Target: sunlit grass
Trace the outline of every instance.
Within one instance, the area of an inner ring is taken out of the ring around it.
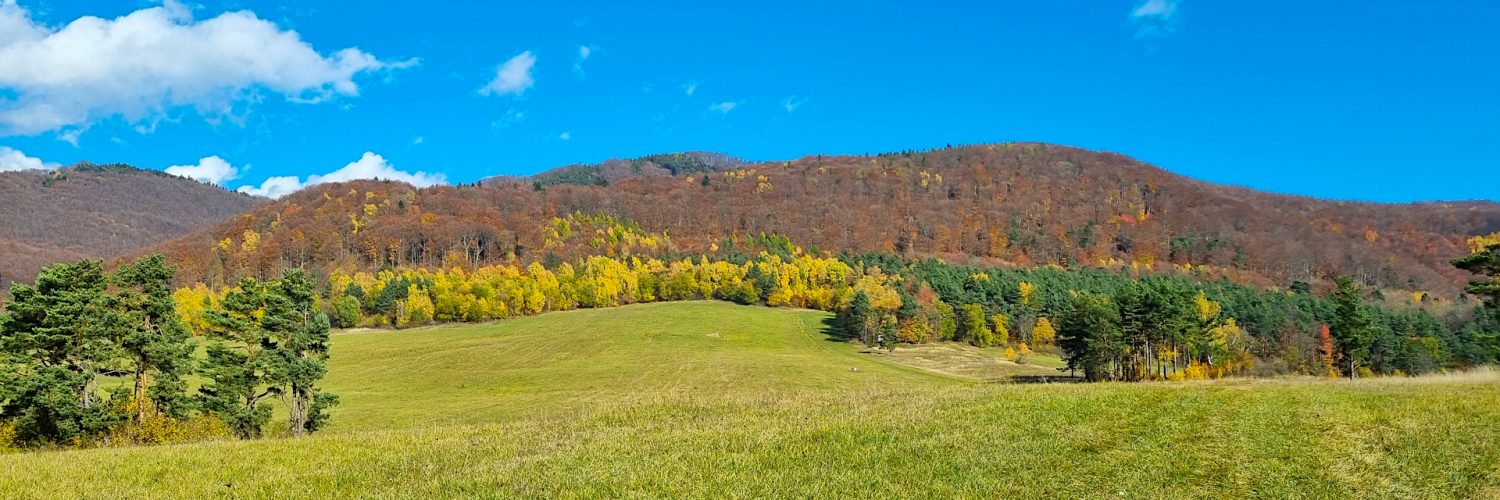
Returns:
[[[1500,376],[1492,372],[1460,376],[1356,381],[1296,380],[1134,384],[992,384],[896,365],[822,334],[823,313],[699,302],[560,313],[493,324],[337,335],[329,387],[344,398],[330,430],[313,438],[0,455],[0,496],[76,497],[325,496],[745,496],[1060,497],[1272,496],[1484,497],[1500,493]]]

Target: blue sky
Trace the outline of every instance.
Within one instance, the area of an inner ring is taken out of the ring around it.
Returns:
[[[533,173],[553,166],[670,151],[711,150],[755,160],[788,159],[810,154],[861,154],[984,142],[1041,141],[1123,153],[1196,178],[1286,193],[1377,201],[1500,199],[1500,8],[1500,2],[1109,0],[1046,2],[759,2],[728,6],[707,2],[659,2],[649,6],[610,2],[414,2],[377,0],[306,2],[204,0],[192,3],[0,0],[0,169],[91,161],[125,163],[191,174],[229,186],[279,194],[310,183],[373,175],[396,176],[419,183],[468,182],[491,175]]]

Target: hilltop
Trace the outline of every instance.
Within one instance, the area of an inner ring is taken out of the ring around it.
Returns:
[[[574,213],[611,215],[643,232],[669,236],[660,253],[677,255],[754,249],[755,239],[775,234],[816,253],[881,252],[954,261],[1027,267],[1043,265],[1120,266],[1151,269],[1191,268],[1205,276],[1261,286],[1323,285],[1336,275],[1351,275],[1369,286],[1456,296],[1468,276],[1448,263],[1465,252],[1465,237],[1500,230],[1500,203],[1484,202],[1389,204],[1334,201],[1275,194],[1193,180],[1121,155],[1046,144],[1020,143],[960,147],[865,156],[811,156],[791,161],[750,163],[712,154],[665,155],[567,167],[531,177],[491,179],[472,185],[417,188],[393,182],[362,181],[313,187],[152,249],[165,252],[185,268],[182,280],[222,283],[240,276],[267,276],[285,265],[327,272],[333,269],[376,269],[389,266],[445,267],[568,259],[599,250],[604,241],[548,241],[551,220]]]
[[[40,268],[51,263],[89,258],[104,259],[156,244],[246,211],[266,200],[156,171],[121,165],[95,165],[86,163],[50,171],[33,170],[0,173],[0,253],[7,257],[0,260],[0,289],[5,289],[12,280],[30,281]]]

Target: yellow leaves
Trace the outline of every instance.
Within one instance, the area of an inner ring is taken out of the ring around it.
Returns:
[[[995,337],[995,342],[999,345],[1007,345],[1010,336],[1009,325],[1009,317],[1004,314],[996,314],[991,317],[991,322],[993,326]]]
[[[661,233],[646,232],[635,223],[606,214],[588,215],[578,211],[563,218],[552,218],[544,232],[544,247],[553,248],[565,245],[574,240],[574,236],[586,237],[585,242],[599,253],[611,256],[628,256],[638,249],[660,250],[671,247],[671,240],[665,232]]]
[[[1379,238],[1378,232],[1373,229],[1367,229],[1364,233],[1364,237],[1365,241],[1373,243]]]
[[[429,323],[434,319],[435,307],[428,293],[413,283],[408,286],[406,298],[402,303],[404,309],[398,317],[397,327],[419,326]]]
[[[724,174],[726,178],[734,180],[742,180],[757,173],[755,169],[739,169],[741,170],[726,171]]]
[[[943,178],[940,174],[932,173],[926,170],[919,171],[919,188],[926,190],[933,186],[940,186],[943,182]]]
[[[1207,380],[1209,377],[1210,367],[1204,363],[1194,361],[1178,373],[1173,373],[1178,377],[1174,380]]]
[[[366,217],[372,217],[378,214],[379,207],[374,204],[364,204],[363,207],[363,212]]]
[[[246,253],[252,253],[256,251],[261,238],[259,233],[252,229],[246,229],[242,235],[243,239],[241,245],[241,250]]]
[[[987,282],[991,280],[991,276],[985,272],[978,272],[980,273],[970,274],[969,280],[973,282]]]
[[[772,191],[774,187],[771,183],[766,180],[765,176],[760,176],[760,180],[757,185],[755,192],[758,193],[762,193]]]
[[[1055,340],[1056,336],[1056,332],[1050,320],[1046,317],[1038,318],[1031,333],[1031,342],[1040,345],[1049,344]]]
[[[1027,364],[1035,352],[1024,342],[1019,344],[1015,349],[1007,347],[1002,355],[1008,360],[1018,364]]]
[[[233,238],[227,237],[218,242],[217,247],[219,250],[226,254],[231,253],[234,247]]]
[[[361,220],[355,215],[351,214],[350,219],[351,235],[358,235],[361,231],[367,224]]]
[[[0,422],[0,452],[16,449],[16,440],[17,434],[15,424],[11,422]]]
[[[217,305],[218,297],[201,282],[192,287],[179,289],[173,292],[172,296],[179,319],[194,335],[202,335],[208,328],[207,322],[204,316],[206,311]]]
[[[1419,304],[1423,302],[1428,296],[1427,292],[1423,291],[1412,291],[1412,301]]]
[[[1025,306],[1030,306],[1034,304],[1035,298],[1036,286],[1030,282],[1022,281],[1018,285],[1019,296],[1021,304]]]
[[[1500,231],[1489,235],[1479,235],[1468,239],[1467,244],[1471,253],[1478,253],[1494,246],[1500,245]]]
[[[1199,291],[1195,299],[1195,305],[1201,321],[1207,322],[1215,319],[1220,315],[1222,308],[1219,303],[1208,299],[1203,291]]]

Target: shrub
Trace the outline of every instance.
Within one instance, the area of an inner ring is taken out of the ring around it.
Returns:
[[[8,422],[0,422],[0,453],[3,453],[16,450],[17,449],[15,441],[16,437],[16,433],[15,424]]]
[[[1208,364],[1195,361],[1190,364],[1182,370],[1182,379],[1187,380],[1206,380],[1210,378],[1211,367]]]
[[[133,422],[115,427],[108,433],[107,437],[96,444],[100,446],[123,446],[176,444],[235,438],[227,425],[220,419],[210,416],[203,416],[180,420],[157,414],[146,418],[139,422]]]

